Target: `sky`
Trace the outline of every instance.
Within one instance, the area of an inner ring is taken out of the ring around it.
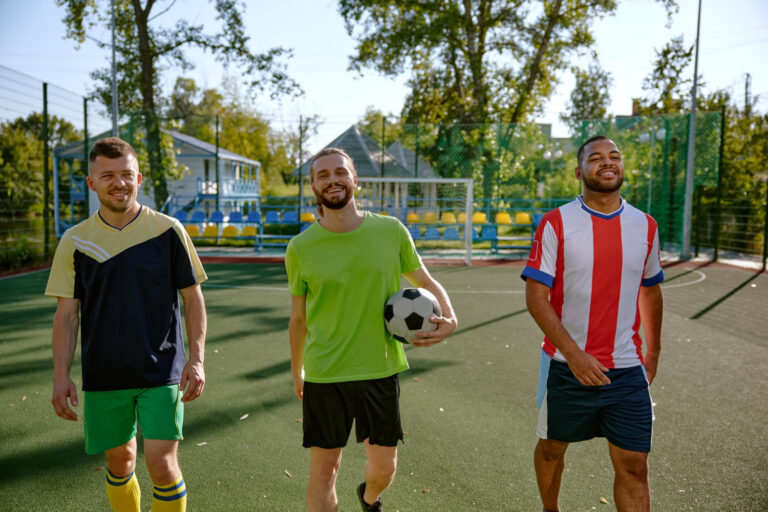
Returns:
[[[287,60],[287,71],[304,89],[305,95],[298,99],[270,100],[265,94],[257,99],[257,106],[277,129],[297,129],[299,116],[318,115],[323,121],[318,135],[310,141],[310,150],[318,150],[362,117],[367,107],[372,106],[388,114],[399,115],[407,92],[405,74],[393,80],[366,69],[362,74],[347,70],[350,55],[354,53],[355,41],[347,34],[335,0],[303,0],[261,1],[248,0],[244,20],[254,53],[278,46],[293,49],[293,58]],[[73,116],[79,110],[75,98],[92,90],[91,70],[109,65],[110,53],[87,40],[78,50],[74,41],[65,38],[64,9],[56,6],[55,0],[0,0],[0,65],[56,86],[54,91]],[[633,98],[645,95],[641,87],[644,77],[650,73],[655,52],[672,38],[682,34],[686,45],[694,44],[696,33],[697,0],[679,0],[680,8],[668,29],[665,9],[655,0],[622,0],[614,16],[592,20],[596,42],[595,47],[600,63],[613,77],[611,115],[629,115]],[[704,78],[704,92],[727,87],[743,103],[746,74],[751,74],[751,94],[759,97],[757,112],[768,112],[768,0],[702,0],[702,9],[699,72]],[[226,70],[207,54],[192,49],[189,54],[197,68],[186,73],[172,68],[164,70],[163,87],[169,92],[177,76],[192,77],[201,87],[220,87],[224,75],[237,76],[237,69]],[[211,3],[204,0],[178,0],[157,20],[169,26],[182,17],[193,23],[203,23],[212,32],[218,28]],[[573,78],[564,70],[560,72],[561,83],[536,122],[553,124],[553,136],[567,136],[567,129],[559,120],[559,113],[564,112],[573,84]],[[12,108],[6,108],[9,100],[17,98],[3,86],[0,72],[0,119],[11,117],[28,102],[39,104],[30,95]],[[110,126],[106,120],[91,119],[89,131]],[[94,37],[108,41],[110,29],[106,26],[93,32]],[[159,0],[153,12],[161,12],[172,1]],[[574,62],[586,67],[591,57],[575,57]]]

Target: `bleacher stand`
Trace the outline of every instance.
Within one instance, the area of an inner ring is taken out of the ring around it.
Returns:
[[[187,212],[183,210],[177,210],[173,215],[173,217],[180,221],[181,223],[185,223],[187,220]]]
[[[266,212],[265,217],[265,221],[264,219],[265,224],[275,224],[280,223],[280,215],[278,211],[275,210],[271,210]],[[250,218],[250,214],[249,212],[249,216]]]
[[[200,231],[197,225],[185,225],[185,229],[188,234],[191,238],[196,238],[200,236]]]
[[[227,238],[234,238],[238,235],[236,226],[230,225],[223,228],[222,237]]]
[[[428,212],[424,214],[424,218],[423,222],[425,223],[434,224],[438,222],[438,218],[436,213],[432,212]]]
[[[424,238],[426,240],[440,240],[440,234],[438,228],[435,226],[428,226],[425,231]],[[426,216],[425,219],[426,221]]]
[[[229,214],[228,222],[233,223],[241,223],[242,221],[242,212],[238,211],[234,211]]]
[[[409,226],[408,229],[409,233],[410,233],[413,240],[420,240],[421,238],[421,234],[420,229],[416,226]]]
[[[296,212],[292,210],[288,210],[283,213],[282,223],[285,224],[297,224],[298,220]]]
[[[205,212],[202,210],[196,210],[192,212],[192,216],[189,220],[190,223],[197,224],[201,224],[205,222],[206,220]]]
[[[214,210],[211,214],[209,218],[209,221],[215,223],[223,223],[224,219],[224,216],[222,212],[218,210]]]
[[[447,227],[444,232],[443,239],[448,240],[456,241],[460,240],[459,233],[458,229],[455,227]]]
[[[259,224],[261,223],[261,219],[259,214],[260,213],[254,210],[250,210],[248,214],[246,219],[246,223],[251,224]]]

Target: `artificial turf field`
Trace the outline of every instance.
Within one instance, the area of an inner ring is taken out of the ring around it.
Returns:
[[[395,482],[383,497],[385,511],[540,511],[532,460],[536,420],[535,394],[541,334],[526,311],[519,265],[474,267],[434,266],[430,270],[448,291],[461,322],[458,331],[444,343],[430,348],[407,348],[411,370],[401,375],[401,405],[405,435]],[[653,511],[768,511],[768,275],[714,265],[685,263],[666,267],[663,349],[657,378],[652,387],[656,419],[650,466]],[[292,395],[287,328],[290,304],[284,268],[278,264],[207,264],[210,279],[203,287],[208,312],[207,383],[203,397],[187,405],[180,459],[189,494],[188,511],[303,511],[309,454],[301,445],[300,402]],[[108,511],[104,487],[104,457],[83,454],[82,424],[57,419],[50,404],[52,373],[50,339],[55,300],[42,296],[48,271],[0,279],[0,511]],[[570,446],[560,500],[563,512],[614,511],[612,503],[612,472],[605,440],[599,439]],[[337,487],[341,511],[359,511],[354,489],[361,479],[365,450],[352,442],[345,451]],[[141,453],[137,473],[143,493],[143,510],[150,510],[151,486]],[[71,373],[79,386],[79,350]]]

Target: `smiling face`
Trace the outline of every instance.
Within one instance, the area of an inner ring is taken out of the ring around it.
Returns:
[[[604,193],[612,193],[618,191],[623,183],[624,177],[624,167],[621,153],[615,143],[608,139],[600,139],[587,144],[584,148],[583,157],[579,160],[579,165],[576,169],[576,177],[583,181],[585,189],[593,192]]]
[[[317,158],[311,168],[311,183],[312,189],[319,203],[324,207],[334,210],[343,208],[352,201],[357,183],[357,176],[350,160],[343,155],[334,153]]]
[[[101,205],[112,213],[121,214],[131,211],[137,206],[137,194],[142,181],[142,176],[138,170],[138,163],[134,155],[130,154],[116,158],[108,158],[104,156],[97,156],[90,166],[90,171],[87,181],[88,186],[97,193]]]

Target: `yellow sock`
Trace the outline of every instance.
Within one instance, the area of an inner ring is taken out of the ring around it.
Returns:
[[[167,485],[159,486],[155,485],[154,488],[152,506],[152,512],[185,512],[187,500],[186,495],[187,494],[183,476],[179,475],[175,481]]]
[[[117,477],[107,470],[106,485],[107,496],[111,507],[114,512],[140,512],[140,499],[141,495],[138,482],[133,472],[128,475],[121,477]]]

